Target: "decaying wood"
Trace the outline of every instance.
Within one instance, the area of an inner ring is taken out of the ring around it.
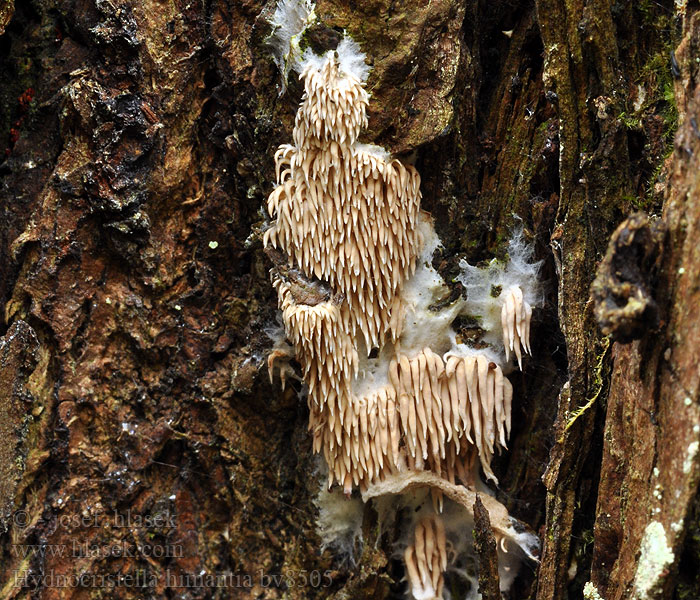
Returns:
[[[479,592],[484,600],[499,600],[501,596],[499,584],[498,559],[496,548],[496,540],[491,528],[488,512],[485,508],[478,494],[473,507],[475,522],[474,532],[475,546],[479,562],[478,566],[479,572]]]
[[[313,499],[321,484],[306,427],[307,410],[297,387],[281,392],[267,382],[266,359],[277,333],[276,303],[259,234],[265,226],[259,209],[272,188],[274,149],[289,137],[302,89],[294,74],[284,94],[267,43],[274,1],[226,0],[199,2],[31,0],[0,5],[0,161],[0,412],[3,434],[0,449],[0,597],[5,598],[227,598],[397,598],[406,590],[393,545],[399,533],[385,530],[370,504],[365,511],[362,542],[353,560],[319,544]],[[514,430],[508,452],[494,461],[500,502],[542,537],[540,569],[523,569],[511,592],[512,600],[576,598],[595,592],[603,599],[681,600],[700,596],[697,547],[700,420],[697,361],[700,264],[695,233],[700,222],[700,14],[695,4],[668,0],[613,3],[591,0],[467,3],[454,0],[364,1],[318,0],[312,43],[322,46],[346,29],[372,60],[368,133],[362,138],[414,162],[422,177],[423,207],[433,214],[444,246],[433,262],[458,295],[458,263],[504,258],[511,230],[521,221],[541,260],[546,302],[533,316],[533,355],[515,375]],[[633,322],[633,335],[609,340],[599,329],[589,290],[615,228],[638,210],[667,230],[645,287],[657,306],[658,323]],[[130,585],[56,585],[56,576],[142,577],[145,587]],[[455,323],[466,341],[479,337],[475,322]],[[223,586],[205,585],[204,576],[231,576]],[[669,551],[653,555],[649,542]]]

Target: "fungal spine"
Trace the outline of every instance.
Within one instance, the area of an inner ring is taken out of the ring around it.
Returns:
[[[447,567],[447,555],[445,529],[442,520],[433,514],[422,519],[416,526],[414,536],[414,544],[407,547],[404,556],[405,563],[412,594],[416,600],[432,600],[436,598],[441,598],[444,584],[443,573]]]

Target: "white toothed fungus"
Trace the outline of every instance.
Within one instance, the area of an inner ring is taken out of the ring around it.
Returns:
[[[530,336],[530,326],[533,307],[542,306],[542,294],[538,279],[538,275],[542,261],[533,261],[534,248],[525,241],[522,225],[515,229],[508,250],[508,261],[504,263],[494,259],[484,268],[474,267],[464,260],[460,261],[461,274],[457,278],[464,286],[467,296],[465,312],[478,318],[485,333],[483,339],[496,349],[504,348],[507,363],[510,359],[511,353],[517,357],[518,365],[522,371],[522,351],[531,355]]]
[[[305,89],[293,129],[293,144],[282,145],[275,154],[276,186],[266,203],[273,222],[264,235],[264,244],[284,253],[289,269],[276,269],[274,282],[288,340],[292,343],[308,389],[309,421],[314,451],[323,454],[328,470],[328,491],[337,483],[348,498],[357,486],[365,495],[385,485],[388,494],[401,494],[401,482],[429,489],[434,509],[417,524],[412,544],[406,547],[406,562],[414,598],[441,598],[446,561],[444,526],[439,513],[445,494],[450,505],[461,500],[458,491],[481,486],[477,465],[495,482],[489,463],[496,449],[505,447],[511,426],[513,389],[500,364],[500,348],[477,350],[458,342],[451,325],[457,315],[476,305],[477,293],[437,311],[432,306],[450,291],[430,263],[439,242],[429,215],[421,210],[420,177],[416,169],[397,160],[378,147],[357,143],[360,132],[367,124],[366,110],[369,98],[364,86],[369,71],[357,44],[346,36],[336,50],[317,57],[309,50],[292,66],[299,71]],[[524,258],[521,244],[496,279],[521,286],[510,291],[503,331],[508,331],[508,348],[528,351],[529,306],[538,304],[532,292],[538,265]],[[356,539],[358,511],[338,509],[338,492],[323,492],[319,505],[325,541],[338,533],[331,524],[342,513],[344,537]],[[510,547],[532,546],[532,536],[525,541],[509,525],[502,524],[502,557]],[[297,6],[294,28],[304,27],[313,11],[312,4],[283,0],[277,9]],[[491,497],[486,508],[503,521],[509,519],[505,508]],[[506,581],[512,581],[519,559],[504,559]],[[283,51],[294,36],[282,27]],[[298,290],[300,277],[314,293],[305,295]],[[500,311],[497,322],[483,321],[501,334]],[[472,510],[463,503],[459,515]]]
[[[414,543],[406,548],[404,555],[404,560],[413,597],[417,600],[434,600],[442,597],[442,592],[444,584],[443,573],[447,568],[447,555],[445,529],[442,520],[435,515],[429,515],[420,520],[414,529]]]

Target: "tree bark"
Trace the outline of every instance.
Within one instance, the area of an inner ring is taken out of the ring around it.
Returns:
[[[319,546],[314,498],[321,484],[307,429],[308,411],[295,381],[283,392],[268,380],[267,363],[278,312],[260,237],[264,201],[274,185],[274,150],[289,139],[303,89],[293,74],[285,94],[266,39],[275,3],[258,0],[33,0],[0,4],[0,139],[5,141],[0,171],[0,430],[0,598],[395,598],[405,593],[404,570],[392,547],[399,533],[385,530],[368,503],[353,560]],[[543,266],[546,303],[533,317],[533,356],[511,380],[515,389],[514,428],[507,453],[493,461],[501,485],[496,493],[510,513],[540,533],[541,563],[524,568],[509,594],[512,600],[581,598],[678,600],[700,597],[700,453],[698,255],[694,233],[700,229],[700,9],[695,2],[570,0],[468,2],[406,0],[317,1],[317,35],[347,30],[371,59],[369,125],[362,138],[414,162],[422,177],[423,208],[432,213],[444,247],[435,267],[452,283],[464,257],[472,264],[505,254],[511,229],[521,220]],[[658,309],[658,322],[636,324],[631,342],[617,330],[601,333],[589,290],[606,252],[595,296],[610,299],[631,280]],[[659,244],[622,253],[610,236],[633,211],[644,211],[661,234]],[[473,323],[457,322],[463,338],[475,335]]]

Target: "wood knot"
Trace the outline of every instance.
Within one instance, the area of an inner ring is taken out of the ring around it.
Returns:
[[[596,318],[603,333],[612,336],[615,341],[625,343],[641,338],[647,330],[656,329],[659,324],[659,310],[653,294],[658,263],[665,233],[665,225],[661,220],[651,221],[645,213],[634,213],[619,225],[611,237],[605,257],[598,267],[597,275],[591,287],[591,293]]]

